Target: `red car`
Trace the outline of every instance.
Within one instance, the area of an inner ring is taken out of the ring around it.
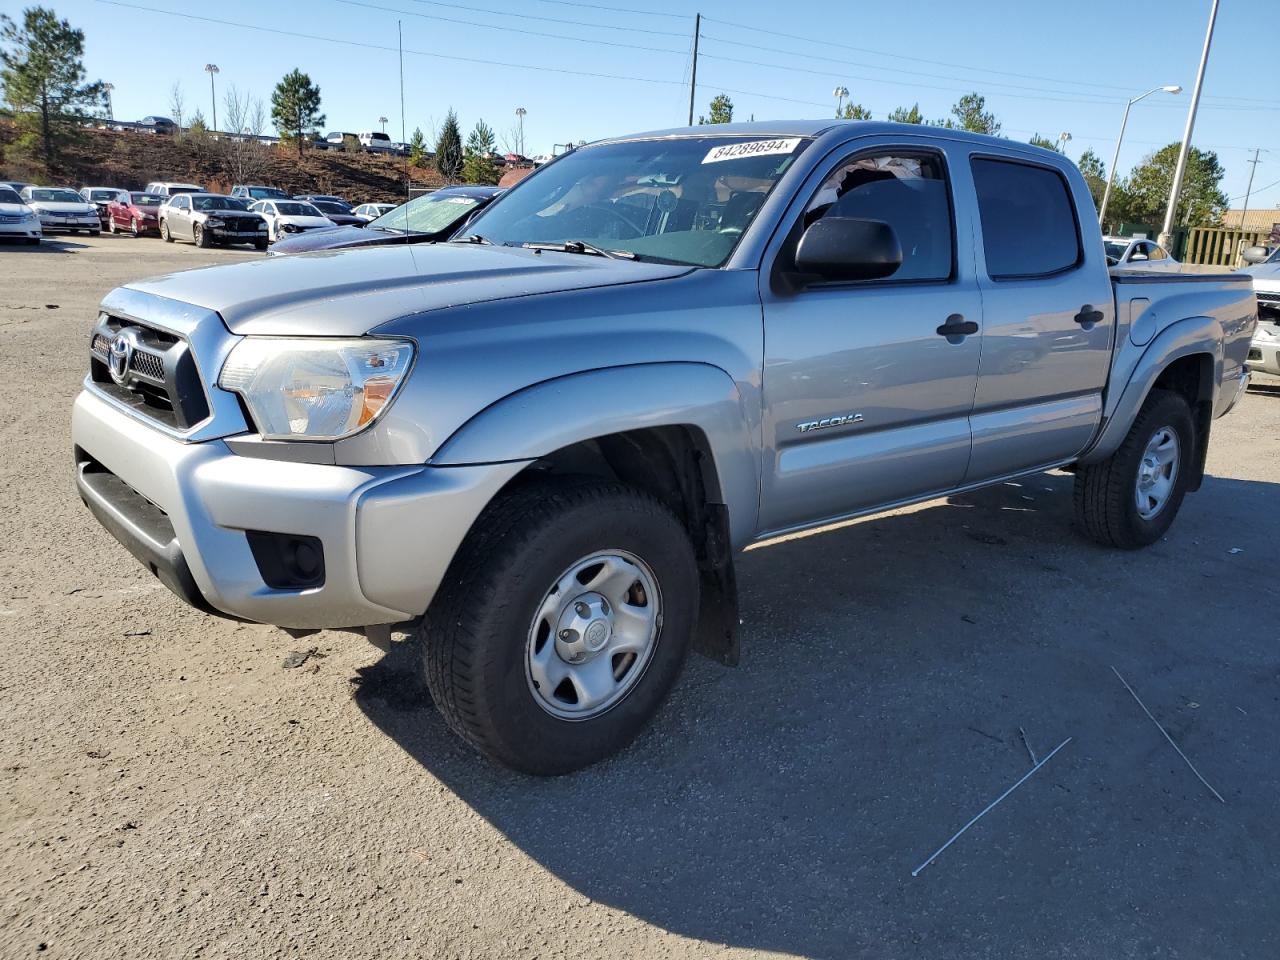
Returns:
[[[108,205],[107,230],[112,233],[128,230],[135,237],[146,233],[159,234],[158,211],[166,198],[160,195],[138,192],[121,192],[118,198]]]

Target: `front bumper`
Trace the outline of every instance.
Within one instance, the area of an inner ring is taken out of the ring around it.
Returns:
[[[353,467],[289,462],[235,454],[221,439],[189,444],[170,437],[123,411],[87,387],[74,403],[72,428],[79,494],[106,528],[173,591],[196,607],[240,619],[302,629],[357,627],[406,621],[424,612],[442,580],[451,559],[485,504],[524,466],[523,462],[461,467]],[[269,587],[250,544],[248,530],[318,538],[324,550],[324,582],[318,586],[293,591]]]
[[[1262,339],[1255,336],[1250,346],[1246,362],[1247,367],[1252,371],[1265,373],[1280,377],[1280,339]]]
[[[41,227],[45,232],[56,231],[101,230],[101,223],[96,215],[88,215],[81,217],[66,217],[41,214],[39,218]]]
[[[38,218],[21,221],[0,222],[0,237],[14,238],[13,237],[29,239],[42,237],[42,228]]]

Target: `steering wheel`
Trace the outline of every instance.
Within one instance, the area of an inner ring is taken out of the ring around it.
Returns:
[[[616,222],[631,231],[629,234],[616,234],[613,239],[630,239],[644,235],[645,225],[636,223],[618,209],[616,205],[601,201],[597,201],[583,205],[576,212],[584,212],[588,210],[598,210],[607,214]]]

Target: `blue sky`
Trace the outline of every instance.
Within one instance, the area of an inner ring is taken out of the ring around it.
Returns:
[[[1090,146],[1109,163],[1125,100],[1157,85],[1176,82],[1186,89],[1181,96],[1156,94],[1134,107],[1119,166],[1124,173],[1148,151],[1181,137],[1210,5],[1209,0],[1163,0],[1159,3],[1090,5],[1023,0],[913,0],[879,3],[821,0],[572,0],[223,0],[216,4],[174,0],[127,0],[133,7],[96,0],[42,0],[85,31],[90,78],[112,81],[117,118],[169,113],[169,88],[181,82],[189,106],[210,115],[208,61],[220,65],[218,103],[228,83],[266,99],[281,75],[298,66],[321,86],[327,130],[377,130],[379,116],[391,117],[387,131],[401,137],[396,20],[403,22],[407,128],[431,129],[452,106],[467,130],[480,117],[509,139],[517,107],[525,107],[526,153],[549,152],[553,143],[683,124],[687,116],[689,57],[695,10],[704,14],[696,110],[705,113],[711,96],[728,90],[738,119],[831,116],[834,86],[843,85],[879,119],[896,106],[918,102],[927,117],[941,117],[964,91],[979,90],[1012,138],[1070,132],[1072,157]],[[1258,36],[1276,29],[1275,0],[1251,4],[1227,0],[1221,6],[1194,143],[1217,151],[1227,171],[1224,187],[1232,199],[1244,194],[1253,147],[1263,147],[1250,207],[1280,206],[1280,89],[1264,81]],[[310,39],[151,12],[161,10],[310,35]],[[0,9],[16,15],[22,3],[0,0]]]

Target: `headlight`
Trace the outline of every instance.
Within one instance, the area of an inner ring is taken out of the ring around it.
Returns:
[[[207,218],[206,226],[213,228],[219,228],[224,226],[224,220],[215,217]]]
[[[355,434],[372,423],[391,402],[412,363],[415,349],[410,341],[391,339],[258,338],[248,337],[235,346],[222,368],[218,386],[240,394],[262,436],[267,439],[335,440]]]

